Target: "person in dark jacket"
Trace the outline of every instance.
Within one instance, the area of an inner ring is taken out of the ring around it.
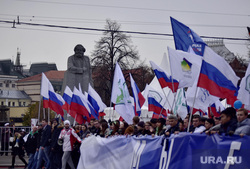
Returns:
[[[86,124],[82,124],[80,132],[80,138],[83,139],[87,137],[90,133],[89,129],[88,129]]]
[[[62,145],[58,145],[58,138],[62,129],[63,129],[63,126],[60,126],[57,119],[54,119],[52,122],[52,134],[50,148],[51,146],[50,159],[50,168],[53,169],[58,169],[62,167],[61,162],[62,157],[63,153],[62,149]]]
[[[41,168],[41,164],[43,159],[45,160],[46,164],[46,168],[49,168],[50,164],[49,155],[50,146],[49,141],[51,137],[51,126],[48,125],[48,121],[45,119],[43,119],[42,122],[43,131],[42,132],[39,146],[38,159],[36,168],[39,169]]]
[[[15,131],[15,134],[12,147],[12,164],[10,168],[14,168],[15,160],[15,159],[18,154],[19,159],[25,164],[25,168],[26,168],[28,164],[27,163],[25,159],[23,158],[24,156],[24,141],[22,135],[17,131]]]
[[[225,133],[225,135],[233,135],[237,127],[236,112],[236,110],[232,107],[228,107],[230,108],[227,108],[221,112],[221,125],[219,131],[220,134]]]
[[[2,156],[4,153],[5,150],[5,155],[8,156],[9,144],[9,140],[12,135],[11,131],[9,127],[9,123],[5,123],[3,130],[2,128],[1,143],[1,151],[0,155]]]
[[[32,165],[36,159],[34,158],[35,156],[36,151],[37,147],[38,139],[38,127],[36,126],[34,126],[32,130],[29,134],[27,138],[27,140],[25,144],[25,149],[29,158],[28,165],[28,169],[31,169],[32,167]]]
[[[169,123],[171,127],[165,132],[165,136],[170,137],[172,133],[173,134],[181,132],[180,131],[179,125],[178,122],[178,118],[176,116],[172,115],[171,115],[167,118],[169,119]]]
[[[145,128],[145,124],[144,121],[140,121],[137,125],[137,130],[135,134],[134,132],[134,135],[139,136],[143,135],[143,132]]]

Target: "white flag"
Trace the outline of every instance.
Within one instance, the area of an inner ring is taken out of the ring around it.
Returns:
[[[244,105],[245,103],[245,108],[249,110],[250,110],[250,62],[249,64],[244,77],[242,78],[239,91],[238,92],[238,97],[237,97]]]
[[[219,101],[219,97],[214,96],[209,93],[208,90],[198,87],[197,88],[197,83],[198,79],[196,79],[194,85],[191,87],[189,87],[186,93],[186,97],[187,105],[188,105],[197,109],[200,109],[204,111],[205,112],[209,106],[216,102],[218,99]],[[197,89],[197,94],[196,92]]]
[[[49,99],[49,91],[54,92],[54,89],[52,85],[44,73],[42,73],[41,86],[41,96],[46,97],[44,98]]]
[[[190,53],[184,52],[179,50],[175,50],[168,47],[168,51],[171,69],[171,74],[173,78],[178,80],[179,82],[179,88],[187,87],[191,87],[193,85],[195,80],[198,76],[199,75],[202,61],[200,56]]]
[[[186,101],[184,93],[184,89],[182,88],[180,89],[178,89],[176,97],[176,100],[175,105],[173,109],[173,113],[176,115],[177,113],[181,118],[183,120],[185,119],[188,113],[187,108]]]
[[[132,120],[134,116],[134,111],[132,102],[131,102],[129,93],[124,77],[120,67],[118,63],[116,63],[115,71],[114,75],[112,91],[111,100],[115,105],[115,109],[122,117],[128,124],[132,124],[133,122]]]

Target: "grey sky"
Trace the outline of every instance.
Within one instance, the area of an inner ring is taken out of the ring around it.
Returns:
[[[125,1],[117,0],[93,0],[91,1],[81,0],[0,0],[0,20],[14,21],[19,16],[21,22],[70,26],[103,29],[107,18],[117,21],[121,26],[121,30],[171,34],[170,16],[187,25],[197,33],[204,36],[243,38],[247,38],[247,31],[246,27],[250,25],[250,0],[244,0],[239,1],[231,0],[211,0],[207,1],[201,0],[176,0],[172,1],[166,0],[129,0]],[[30,63],[43,62],[56,63],[59,70],[65,70],[67,67],[67,58],[73,54],[73,49],[76,44],[83,44],[87,50],[86,55],[90,56],[94,48],[95,42],[99,40],[103,33],[100,32],[66,29],[40,27],[36,26],[16,25],[16,29],[12,28],[12,24],[0,23],[0,59],[15,59],[18,47],[21,51],[21,63],[29,67]],[[174,48],[173,38],[161,36],[139,35],[131,34],[133,45],[137,47],[142,60],[146,59],[147,64],[151,59],[159,65],[164,52],[167,52],[167,46]],[[242,56],[247,55],[247,48],[244,41],[239,41],[225,40],[226,47],[234,53]]]

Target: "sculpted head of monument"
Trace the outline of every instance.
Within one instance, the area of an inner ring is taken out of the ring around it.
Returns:
[[[81,44],[77,44],[79,45],[76,45],[74,49],[75,55],[75,56],[79,57],[83,57],[84,53],[86,50]]]

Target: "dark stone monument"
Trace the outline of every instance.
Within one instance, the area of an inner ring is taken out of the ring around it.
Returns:
[[[78,90],[79,88],[79,83],[81,86],[82,92],[87,91],[88,91],[88,87],[89,83],[93,86],[92,75],[91,67],[89,57],[84,55],[85,49],[82,45],[79,44],[75,46],[74,51],[76,53],[68,58],[67,66],[67,70],[64,75],[64,79],[63,84],[62,93],[64,93],[65,87],[68,86],[72,91],[73,93],[74,85]]]

